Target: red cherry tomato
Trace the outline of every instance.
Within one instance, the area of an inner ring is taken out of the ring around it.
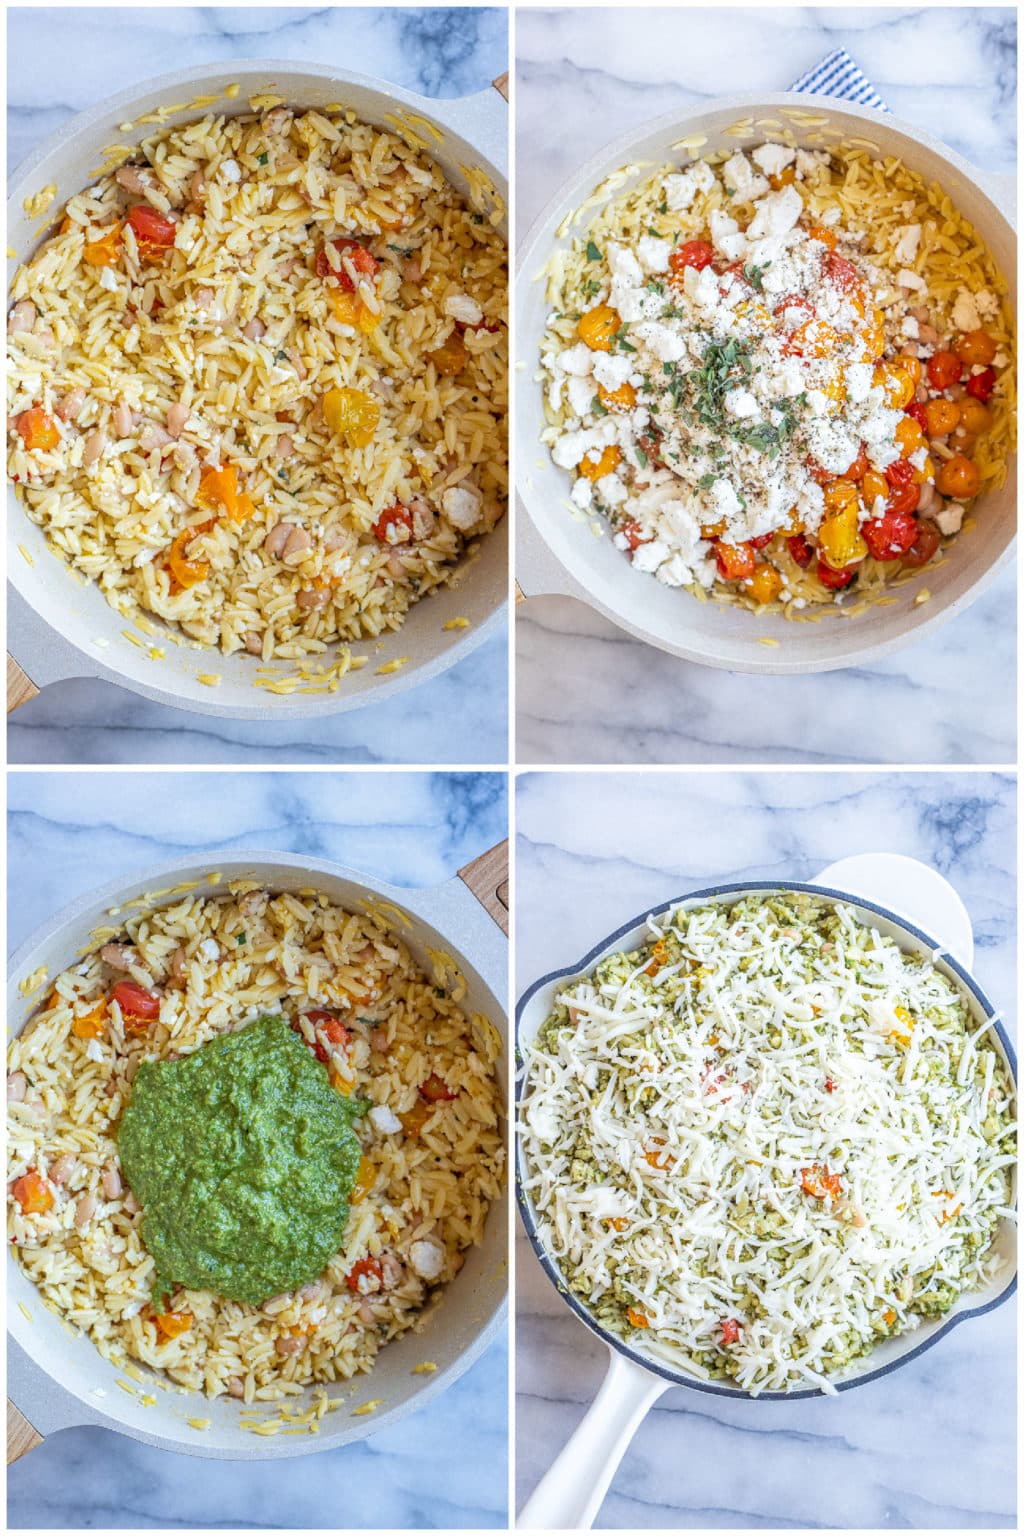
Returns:
[[[335,1014],[325,1010],[315,1009],[307,1012],[305,1016],[314,1027],[322,1030],[328,1040],[333,1044],[347,1045],[352,1038],[351,1033],[340,1021]]]
[[[904,564],[914,567],[924,566],[929,562],[940,546],[942,536],[936,524],[926,519],[917,523],[917,536],[914,544],[904,556]]]
[[[409,541],[392,535],[392,529],[406,528],[411,539],[413,528],[413,516],[410,509],[398,502],[383,511],[373,527],[374,535],[380,543],[392,545]]]
[[[356,240],[345,238],[339,238],[330,242],[341,257],[347,256],[356,272],[372,279],[378,270],[379,262],[366,247]],[[316,275],[323,279],[333,278],[343,291],[354,292],[356,285],[343,267],[336,272],[328,257],[326,247],[322,247],[316,258]]]
[[[994,389],[996,381],[996,373],[992,367],[986,367],[981,373],[973,375],[967,380],[965,387],[967,394],[983,402],[988,401]]]
[[[914,545],[918,532],[916,520],[909,512],[895,511],[888,507],[881,517],[870,520],[862,526],[861,533],[873,557],[878,561],[887,562],[899,559]]]
[[[928,435],[928,424],[926,408],[922,402],[915,402],[904,408],[904,414],[915,420],[925,434]]]
[[[946,351],[938,351],[926,363],[927,379],[932,388],[938,391],[943,391],[959,381],[963,371],[963,363],[954,353]]]
[[[899,514],[908,514],[914,512],[920,502],[920,485],[913,483],[897,487],[892,490],[886,502],[886,513]]]
[[[432,1073],[420,1086],[418,1091],[423,1098],[431,1103],[454,1100],[457,1096],[457,1092],[451,1089],[441,1077]]]
[[[774,536],[774,532],[771,532],[752,538],[748,542],[753,549],[759,550],[767,546],[772,540]]]
[[[371,1294],[380,1289],[383,1273],[379,1260],[373,1257],[365,1257],[355,1263],[346,1278],[346,1283],[351,1291],[361,1294]]]
[[[851,261],[833,251],[827,251],[823,260],[823,275],[844,293],[852,293],[861,286],[860,276],[856,267]]]
[[[898,459],[888,466],[885,472],[885,476],[890,486],[894,488],[901,488],[914,483],[916,471],[908,459]]]
[[[808,471],[817,484],[824,487],[838,478],[836,474],[826,469],[810,456],[805,462]]]
[[[737,1319],[727,1318],[721,1321],[722,1344],[727,1347],[739,1342],[740,1332],[740,1325]]]
[[[804,569],[809,567],[814,557],[814,548],[802,533],[787,538],[786,545],[791,556],[797,565]]]
[[[685,242],[672,251],[669,258],[670,268],[677,274],[681,274],[688,266],[700,271],[711,265],[715,254],[713,246],[705,240],[695,239]]]
[[[850,584],[856,575],[857,565],[851,565],[836,571],[820,558],[817,565],[817,576],[822,585],[831,590],[838,590],[844,588]]]
[[[749,578],[753,575],[756,567],[754,552],[749,543],[742,543],[738,545],[730,544],[716,538],[713,543],[718,571],[724,581],[737,581]]]
[[[862,444],[857,457],[853,462],[844,472],[841,478],[855,482],[861,481],[870,467],[865,445]]]
[[[160,1009],[160,998],[144,989],[133,981],[124,980],[116,984],[111,994],[111,1001],[117,1002],[124,1020],[127,1024],[153,1021],[159,1017]]]
[[[128,212],[127,221],[133,229],[140,252],[144,255],[153,255],[162,253],[174,246],[176,227],[173,221],[149,206],[144,204],[132,207]]]
[[[618,529],[626,538],[629,550],[633,552],[641,545],[652,541],[651,535],[645,535],[639,522],[631,520]]]

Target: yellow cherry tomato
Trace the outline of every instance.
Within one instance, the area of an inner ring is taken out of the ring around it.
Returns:
[[[862,560],[868,553],[867,546],[859,533],[859,508],[855,488],[854,492],[853,500],[845,502],[840,509],[829,513],[823,520],[818,531],[818,540],[821,553],[827,564],[838,571],[855,562]]]
[[[894,435],[902,458],[908,458],[925,445],[925,439],[923,431],[918,423],[913,417],[903,416],[897,424]]]
[[[783,579],[779,571],[770,564],[760,563],[750,579],[749,593],[759,605],[773,601],[782,588]]]
[[[870,511],[873,507],[875,501],[880,497],[887,500],[890,488],[884,475],[872,469],[867,471],[864,475],[861,484],[861,492],[865,506]]]
[[[597,481],[613,471],[621,461],[622,457],[620,449],[614,444],[605,447],[595,460],[592,453],[585,456],[578,465],[580,474],[592,482]]]
[[[365,447],[373,440],[380,418],[380,407],[376,400],[365,391],[354,388],[346,387],[328,391],[323,400],[323,414],[329,428],[346,439],[353,447]]]
[[[598,395],[601,402],[607,410],[631,410],[636,404],[636,393],[634,387],[627,381],[613,391],[608,390],[600,385],[598,389]]]
[[[453,330],[449,337],[435,350],[427,354],[428,360],[433,363],[438,374],[445,377],[454,377],[463,371],[467,362],[467,350],[462,336],[457,330]]]
[[[620,328],[622,322],[618,312],[609,305],[601,304],[582,315],[578,323],[578,333],[581,339],[592,350],[607,352],[611,351],[611,339]]]
[[[884,403],[890,409],[903,410],[914,398],[916,386],[910,374],[899,362],[887,362],[879,365],[873,374],[873,385],[882,387]]]
[[[374,330],[379,322],[380,316],[372,312],[357,293],[347,291],[335,286],[327,286],[325,290],[328,301],[334,313],[334,318],[340,322],[354,327],[367,335]]]

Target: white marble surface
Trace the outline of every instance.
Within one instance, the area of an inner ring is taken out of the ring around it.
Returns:
[[[849,855],[883,849],[915,856],[935,866],[957,888],[974,920],[977,980],[1013,1021],[1015,964],[1015,785],[1012,777],[980,773],[882,775],[822,773],[643,774],[522,774],[517,781],[517,993],[550,970],[573,964],[608,933],[649,907],[720,879],[810,878],[828,864]],[[641,1427],[612,1484],[597,1525],[621,1528],[994,1528],[1014,1525],[1015,1487],[1015,1311],[1011,1303],[960,1326],[926,1353],[886,1379],[831,1398],[791,1403],[732,1402],[679,1388],[668,1391]],[[517,1508],[581,1419],[601,1380],[607,1352],[559,1300],[520,1232],[516,1247]]]
[[[128,84],[176,69],[246,57],[328,61],[433,96],[455,97],[482,90],[507,67],[507,16],[502,8],[380,7],[50,7],[31,5],[8,13],[8,164],[12,168],[67,118]],[[21,763],[247,762],[292,763],[458,762],[488,764],[507,760],[507,639],[502,633],[437,680],[412,689],[392,701],[344,715],[280,725],[231,722],[151,704],[106,682],[79,680],[50,687],[19,711],[9,727],[9,759]],[[454,754],[444,721],[459,719],[459,751]],[[37,67],[42,49],[47,67]]]
[[[193,849],[264,847],[331,858],[402,886],[438,884],[507,834],[506,777],[498,774],[257,773],[197,773],[186,780],[174,774],[13,773],[9,774],[9,944],[17,946],[41,921],[82,893],[110,879]],[[101,1429],[66,1430],[20,1461],[8,1475],[8,1523],[11,1528],[479,1528],[505,1525],[507,1500],[507,1349],[502,1340],[432,1406],[361,1444],[268,1464],[200,1460],[157,1450]]]
[[[1008,763],[1014,761],[1015,583],[1010,572],[969,611],[932,638],[864,669],[806,677],[759,680],[709,671],[654,651],[572,599],[538,597],[517,612],[517,761],[522,762],[848,762]],[[559,186],[603,144],[652,118],[731,92],[782,90],[837,46],[845,46],[897,115],[930,130],[986,170],[1007,172],[1015,167],[1016,71],[1015,13],[1008,8],[902,7],[871,8],[608,8],[520,10],[517,20],[517,228],[523,234]]]

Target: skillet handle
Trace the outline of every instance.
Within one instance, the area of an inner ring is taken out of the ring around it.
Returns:
[[[458,875],[507,937],[509,929],[509,844],[507,839],[458,870]]]
[[[15,1406],[9,1398],[7,1404],[7,1465],[9,1466],[25,1454],[43,1443],[43,1438]]]
[[[9,714],[38,695],[39,690],[9,652],[7,658],[7,713]]]
[[[639,1426],[654,1402],[666,1391],[670,1383],[611,1350],[609,1367],[597,1398],[516,1519],[516,1529],[590,1529],[621,1460]]]
[[[940,944],[968,971],[973,969],[974,941],[971,919],[959,895],[950,882],[928,865],[908,856],[890,853],[871,853],[849,857],[829,866],[811,882],[832,887],[856,897],[860,896],[908,919]]]

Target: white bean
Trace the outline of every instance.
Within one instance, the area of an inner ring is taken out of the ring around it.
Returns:
[[[64,1153],[49,1166],[49,1176],[52,1182],[58,1185],[63,1185],[67,1180],[77,1165],[78,1159],[75,1153]]]
[[[166,429],[171,438],[177,439],[184,427],[189,415],[188,407],[177,401],[169,407],[166,416]]]
[[[131,165],[124,165],[115,172],[114,180],[124,189],[138,195],[145,195],[150,189],[152,182],[148,174],[138,167]]]
[[[258,317],[253,317],[246,325],[243,329],[243,336],[247,339],[255,342],[261,340],[266,332],[266,328],[264,324]]]
[[[8,335],[14,335],[31,331],[38,317],[38,313],[34,304],[28,300],[21,300],[12,307],[8,319]]]
[[[82,457],[82,462],[85,467],[91,465],[99,459],[107,445],[106,434],[101,430],[96,430],[91,433],[85,442]]]
[[[330,587],[314,588],[301,590],[296,597],[297,605],[302,609],[310,612],[319,610],[325,607],[330,603],[332,595]]]
[[[18,1071],[7,1075],[7,1099],[9,1103],[18,1102],[24,1102],[27,1088],[27,1079],[24,1072]]]
[[[76,1228],[81,1229],[85,1226],[95,1213],[98,1203],[96,1193],[86,1192],[79,1199],[76,1205],[74,1221]]]
[[[102,1169],[101,1182],[104,1195],[108,1200],[117,1199],[123,1192],[123,1182],[119,1171],[112,1162],[107,1162]]]
[[[56,414],[62,421],[67,422],[75,421],[85,401],[85,388],[78,386],[67,393],[56,407]]]

